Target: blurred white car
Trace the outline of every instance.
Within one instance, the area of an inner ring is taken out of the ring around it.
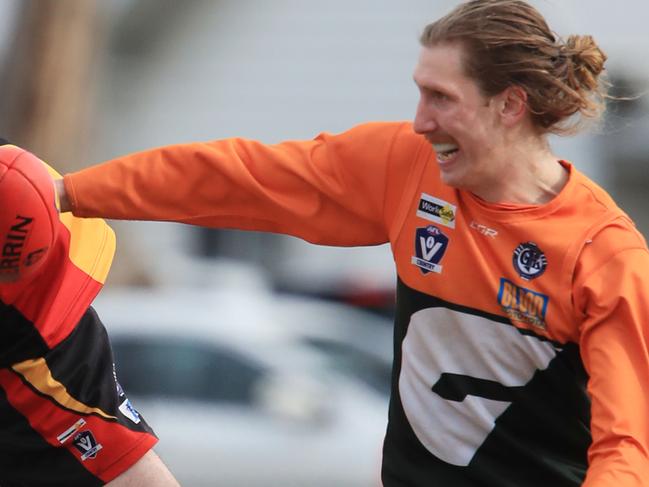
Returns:
[[[269,292],[217,291],[167,289],[155,291],[128,289],[105,291],[93,304],[108,330],[115,353],[118,378],[135,408],[139,410],[161,439],[156,449],[184,487],[219,486],[254,487],[379,487],[381,447],[386,425],[391,362],[391,323],[386,319],[343,305],[294,297],[282,297]]]

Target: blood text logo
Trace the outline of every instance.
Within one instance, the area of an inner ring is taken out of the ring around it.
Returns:
[[[415,251],[416,255],[412,257],[411,263],[419,267],[423,274],[431,272],[442,273],[442,266],[439,264],[445,253],[448,246],[449,238],[438,228],[432,225],[427,227],[417,229],[415,239]]]
[[[545,295],[516,285],[513,282],[501,277],[498,298],[499,305],[512,321],[516,321],[529,324],[542,329],[546,328],[545,316],[546,316],[549,297]]]

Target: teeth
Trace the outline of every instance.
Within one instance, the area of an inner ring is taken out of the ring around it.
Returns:
[[[450,152],[452,153],[437,153],[437,159],[440,161],[444,162],[449,160],[453,156],[454,152]]]
[[[453,151],[458,150],[458,146],[456,144],[448,143],[435,143],[433,145],[435,152],[439,154],[442,153],[447,153]]]
[[[433,147],[437,155],[438,160],[441,162],[445,162],[451,159],[455,153],[460,149],[456,144],[450,143],[434,143]]]

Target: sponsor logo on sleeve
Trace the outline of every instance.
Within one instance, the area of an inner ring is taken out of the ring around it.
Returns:
[[[132,405],[130,401],[127,397],[122,387],[116,377],[115,371],[114,370],[115,381],[117,394],[119,399],[123,399],[119,407],[120,412],[134,423],[137,424],[140,422],[140,416],[138,412]]]
[[[542,329],[546,329],[546,324],[545,319],[549,300],[548,296],[526,288],[518,286],[505,278],[501,278],[498,296],[498,302],[503,310],[511,320],[529,324]]]
[[[101,444],[97,443],[93,435],[88,429],[77,434],[74,438],[74,445],[81,454],[81,460],[84,461],[89,458],[94,459],[102,448]]]
[[[440,262],[444,255],[448,246],[449,240],[447,236],[437,227],[430,225],[426,227],[417,229],[415,239],[415,256],[412,257],[411,263],[419,267],[424,275],[430,272],[441,273],[442,269]]]
[[[136,424],[140,423],[140,416],[138,412],[132,405],[128,398],[127,398],[120,404],[119,408],[120,412],[134,423]]]
[[[417,216],[434,222],[451,228],[455,228],[455,223],[457,207],[447,202],[422,192],[416,214]]]
[[[531,280],[540,276],[545,272],[547,265],[547,260],[545,255],[537,245],[533,242],[522,243],[514,250],[513,257],[513,265],[518,274],[525,280]]]

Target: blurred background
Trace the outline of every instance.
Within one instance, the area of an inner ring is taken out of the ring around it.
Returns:
[[[217,478],[236,486],[279,485],[321,485],[379,486],[380,441],[386,422],[390,358],[389,347],[395,276],[388,247],[339,249],[311,246],[295,238],[259,233],[199,229],[175,224],[111,222],[118,235],[118,253],[106,288],[97,304],[114,339],[120,376],[125,388],[162,437],[158,450],[185,486],[213,485]],[[243,0],[0,0],[0,75],[3,85],[0,114],[0,134],[42,157],[61,172],[68,172],[129,152],[165,144],[237,136],[271,142],[312,137],[322,131],[339,132],[363,121],[412,119],[418,95],[411,77],[418,52],[418,35],[423,26],[459,3],[449,0],[395,2],[387,0],[275,0],[271,2]],[[645,93],[649,87],[649,37],[646,32],[649,4],[643,0],[620,0],[614,13],[608,0],[582,0],[538,0],[531,2],[541,10],[559,35],[592,34],[609,57],[608,72],[615,96],[631,99],[612,102],[602,125],[572,138],[553,138],[554,150],[609,190],[646,236],[649,231],[648,199],[649,107]],[[255,336],[254,347],[240,346]],[[248,311],[235,313],[232,302]],[[148,327],[152,315],[161,318]]]

